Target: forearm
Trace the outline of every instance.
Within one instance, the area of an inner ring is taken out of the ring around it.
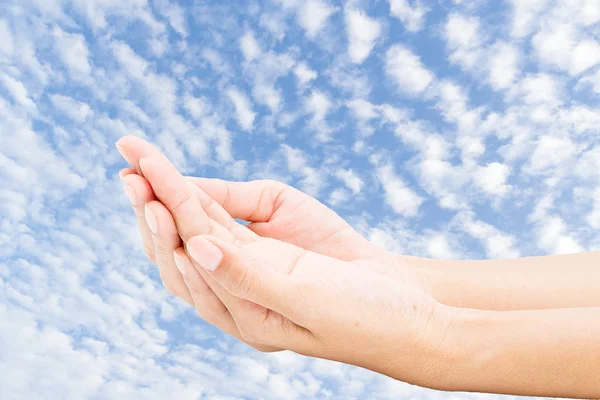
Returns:
[[[537,396],[600,398],[600,307],[506,312],[455,309],[452,325],[445,337],[440,339],[443,343],[442,367],[447,364],[443,382],[434,388],[442,390],[490,392],[495,393]]]
[[[600,251],[565,255],[491,260],[438,260],[407,256],[402,256],[408,263],[416,268],[429,286],[432,296],[441,303],[452,306],[491,310],[525,310],[576,307],[593,307],[600,306]]]

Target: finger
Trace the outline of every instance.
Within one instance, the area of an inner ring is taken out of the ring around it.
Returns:
[[[285,199],[285,195],[296,189],[277,181],[271,180],[258,180],[246,182],[235,182],[211,178],[203,178],[189,177],[188,179],[205,192],[220,205],[231,217],[253,222],[268,222],[274,213]]]
[[[131,164],[138,174],[144,175],[143,174],[139,166],[139,160],[144,157],[160,156],[161,152],[157,148],[145,140],[134,136],[126,136],[116,141],[116,146],[118,150],[128,163]]]
[[[151,232],[147,224],[145,217],[144,204],[155,199],[154,193],[146,180],[135,173],[125,175],[122,179],[123,186],[128,198],[129,198],[137,220],[137,225],[141,235],[144,249],[146,254],[151,262],[155,263],[156,261],[155,247]]]
[[[237,326],[248,335],[248,339],[290,349],[299,349],[312,339],[312,333],[297,323],[303,318],[297,291],[290,276],[265,267],[255,260],[252,254],[242,248],[215,237],[205,235],[191,238],[186,245],[187,252],[191,258],[233,296],[248,301],[245,305],[240,305],[240,317],[247,319]],[[289,260],[277,260],[285,263]],[[254,303],[260,307],[249,304]],[[235,315],[234,310],[229,310]]]
[[[207,213],[208,217],[231,232],[240,242],[248,242],[253,241],[259,238],[257,234],[236,221],[215,201],[202,190],[198,187],[194,186],[193,188],[200,202],[201,207]],[[136,173],[134,169],[130,168],[127,168],[121,171],[124,174]],[[146,180],[143,176],[142,179]],[[149,182],[148,185],[151,189]]]
[[[196,235],[214,233],[217,225],[210,220],[202,207],[193,185],[181,175],[177,169],[163,156],[141,159],[139,163],[144,174],[151,186],[156,196],[167,208],[171,213],[176,223],[181,238],[185,243],[191,237]]]
[[[200,235],[190,238],[186,244],[186,249],[191,258],[198,264],[228,292],[233,296],[250,301],[289,317],[291,318],[298,312],[292,306],[289,300],[295,288],[289,275],[265,267],[255,259],[254,255],[244,249],[244,248],[210,235]],[[280,256],[276,263],[287,264],[286,256]]]
[[[221,286],[214,278],[199,265],[191,259],[185,254],[186,259],[190,262],[194,269],[201,275],[204,280],[229,311],[234,321],[240,336],[247,343],[259,350],[264,351],[274,351],[281,350],[281,348],[274,346],[277,342],[274,335],[260,335],[260,325],[266,320],[269,315],[269,310],[264,307],[241,298],[235,297]]]
[[[194,304],[188,288],[175,264],[173,257],[174,250],[180,247],[182,243],[174,221],[169,211],[158,201],[154,200],[145,204],[145,216],[147,225],[152,233],[152,237],[155,250],[156,260],[158,265],[161,278],[166,289],[171,294],[182,299],[192,305]]]
[[[250,242],[258,239],[260,236],[243,225],[234,220],[234,219],[222,206],[199,187],[196,187],[196,192],[202,208],[211,219],[228,230],[241,242]]]
[[[191,261],[183,248],[178,248],[173,253],[175,262],[191,295],[196,309],[201,318],[220,329],[226,333],[248,343],[240,333],[236,323],[228,309],[221,300],[215,293],[199,271],[193,266]],[[282,350],[279,348],[270,346],[252,345],[258,350],[268,352]]]
[[[119,176],[121,180],[122,179],[126,176],[131,174],[135,174],[138,172],[133,168],[124,168],[119,172]]]

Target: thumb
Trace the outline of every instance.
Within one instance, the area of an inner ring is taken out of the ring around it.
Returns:
[[[226,290],[232,295],[255,303],[284,315],[296,314],[290,306],[294,295],[292,280],[288,276],[266,267],[256,260],[252,254],[245,248],[210,235],[198,235],[189,239],[186,244],[186,249],[191,258],[204,269]]]

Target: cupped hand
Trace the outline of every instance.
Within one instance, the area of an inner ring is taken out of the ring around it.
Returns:
[[[273,181],[231,182],[215,179],[187,178],[187,183],[157,149],[139,138],[128,137],[119,141],[119,150],[134,167],[121,172],[125,189],[133,204],[146,251],[150,259],[158,264],[162,279],[168,291],[195,306],[203,318],[228,333],[245,341],[262,351],[274,351],[279,349],[256,345],[244,339],[231,312],[231,301],[221,287],[200,271],[195,278],[196,283],[194,287],[203,289],[192,293],[176,267],[173,252],[191,232],[195,234],[218,231],[227,238],[234,237],[238,244],[261,238],[272,238],[291,244],[303,249],[362,266],[394,278],[419,290],[424,290],[418,275],[399,258],[373,245],[362,237],[334,212],[315,199],[289,186]],[[154,158],[159,164],[154,174],[143,168],[142,158]],[[181,208],[182,198],[188,204],[192,203],[196,206],[183,217]],[[252,222],[246,228],[232,219],[237,218]]]
[[[184,248],[176,250],[176,259],[183,277],[193,293],[195,278],[199,271],[203,271],[231,297],[226,303],[243,338],[252,344],[291,350],[300,354],[348,363],[370,369],[412,384],[435,387],[436,378],[449,367],[443,350],[444,336],[450,326],[450,319],[445,308],[419,290],[360,265],[319,254],[279,240],[261,237],[248,242],[239,242],[213,234],[193,236],[186,241]]]
[[[157,247],[162,248],[163,238],[180,236],[183,246],[174,251],[174,260],[184,284],[201,316],[207,311],[201,304],[207,304],[205,297],[209,291],[225,305],[221,319],[212,321],[215,325],[259,349],[287,349],[301,354],[349,363],[383,373],[413,384],[430,385],[432,380],[431,366],[439,362],[440,333],[448,328],[448,320],[439,304],[419,290],[365,266],[365,261],[345,261],[318,253],[280,240],[264,237],[234,221],[229,214],[209,218],[210,202],[193,188],[162,155],[140,159],[139,166],[158,201],[150,201],[145,208],[147,223]]]
[[[246,227],[260,236],[277,239],[315,252],[342,260],[358,262],[430,294],[430,290],[425,277],[420,274],[418,269],[409,265],[403,256],[395,254],[373,244],[358,233],[339,215],[316,199],[293,187],[274,180],[258,180],[246,182],[235,182],[218,179],[187,177],[198,189],[199,195],[210,199],[212,211],[220,215],[227,213],[231,217],[250,222]],[[122,154],[134,168],[126,169],[121,172],[122,176],[136,173],[143,176],[138,163],[141,158],[161,155],[160,151],[147,142],[137,137],[129,136],[119,140],[118,145]],[[153,261],[158,261],[152,237],[142,217],[139,226],[147,255]],[[154,199],[153,193],[147,191],[146,186],[138,178],[129,178],[132,185],[138,186],[148,201]],[[143,210],[138,210],[138,214],[143,214]]]

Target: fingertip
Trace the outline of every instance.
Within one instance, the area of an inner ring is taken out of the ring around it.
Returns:
[[[185,251],[181,246],[173,251],[173,258],[176,266],[179,271],[184,279],[189,273],[189,266],[191,262]]]
[[[151,173],[153,163],[155,162],[155,158],[153,157],[144,157],[139,160],[139,165],[141,172],[145,175],[143,176],[148,176],[148,173]]]
[[[125,168],[119,171],[119,176],[122,180],[125,176],[132,174],[135,174],[136,172],[137,171],[133,168]]]
[[[189,239],[186,245],[188,252],[193,259],[205,269],[210,272],[215,271],[222,261],[224,256],[224,252],[219,246],[208,239],[209,235],[198,235]]]
[[[129,161],[126,149],[125,148],[123,145],[123,141],[122,143],[123,138],[120,138],[115,144],[116,147],[119,152],[124,159],[125,157],[125,160]]]
[[[160,236],[164,237],[179,236],[176,224],[169,210],[158,200],[153,200],[145,203],[145,214],[148,226],[155,235],[159,234],[158,230],[160,226]]]

